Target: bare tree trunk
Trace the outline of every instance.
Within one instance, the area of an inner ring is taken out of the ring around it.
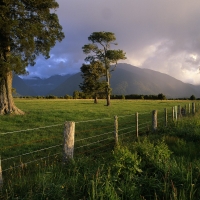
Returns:
[[[98,99],[96,94],[95,93],[94,99],[94,103],[97,104],[98,103]]]
[[[1,73],[0,78],[0,115],[9,114],[14,113],[12,114],[23,115],[24,113],[24,112],[17,108],[14,103],[12,93],[12,71],[11,71],[4,74],[2,75]]]
[[[110,78],[109,71],[110,70],[106,69],[106,80],[107,84],[106,88],[106,92],[107,106],[110,106]]]

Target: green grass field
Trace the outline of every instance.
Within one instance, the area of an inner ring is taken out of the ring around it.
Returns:
[[[23,116],[0,116],[0,123],[0,148],[4,183],[1,194],[2,199],[200,199],[200,172],[199,168],[200,156],[198,149],[200,138],[200,126],[198,114],[184,118],[175,123],[171,121],[172,117],[172,107],[179,105],[184,106],[193,103],[189,101],[169,101],[133,100],[112,100],[110,107],[105,106],[105,100],[100,100],[98,104],[94,104],[92,100],[69,100],[21,99],[15,99],[16,105],[27,113]],[[62,164],[63,125],[65,121],[76,121],[75,144],[74,161],[66,165]],[[156,134],[151,133],[151,110],[158,110],[158,130]],[[120,145],[117,149],[114,144],[114,118],[117,114],[119,118],[119,135]],[[139,112],[139,141],[135,136],[135,112]],[[168,127],[164,127],[164,108],[168,109]],[[198,100],[195,105],[198,111]]]

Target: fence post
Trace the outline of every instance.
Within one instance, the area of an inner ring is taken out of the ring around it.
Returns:
[[[114,123],[115,129],[114,134],[115,140],[115,144],[118,145],[118,118],[116,115],[114,118]]]
[[[152,113],[152,128],[154,132],[157,130],[157,110],[153,110]]]
[[[167,108],[163,109],[165,110],[165,125],[167,128]]]
[[[188,112],[190,115],[190,102],[188,105]]]
[[[172,121],[174,121],[174,107],[172,107]]]
[[[192,105],[192,114],[195,114],[195,102],[193,102]]]
[[[67,122],[69,121],[65,122],[64,127],[64,155],[63,159],[64,163],[71,160],[72,158],[73,160],[74,148],[74,143],[75,127],[75,122]]]
[[[185,117],[187,114],[187,103],[185,106]]]
[[[3,178],[2,173],[1,160],[1,155],[0,157],[0,192],[2,190],[3,184]]]
[[[181,107],[182,106],[178,105],[178,119],[180,119],[182,115],[181,114]]]
[[[177,110],[177,106],[173,107],[175,108],[175,116],[176,122],[178,117]]]
[[[135,114],[135,118],[136,132],[136,136],[138,139],[138,112],[136,112]]]

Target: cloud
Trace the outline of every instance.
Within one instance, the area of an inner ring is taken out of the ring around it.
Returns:
[[[67,1],[61,0],[57,0],[60,6],[57,12],[61,24],[66,37],[61,43],[57,43],[51,52],[52,57],[46,60],[41,57],[37,58],[37,63],[34,68],[28,67],[29,74],[45,77],[55,74],[60,74],[78,72],[84,60],[85,56],[82,51],[82,46],[88,43],[87,37],[94,31],[110,31],[115,33],[117,40],[119,49],[123,49],[126,53],[127,58],[126,62],[142,68],[147,68],[166,73],[182,81],[196,84],[200,84],[200,80],[198,72],[200,64],[200,23],[199,25],[200,14],[199,9],[200,5],[200,1],[164,0],[153,0],[149,1],[145,0],[103,0],[99,1],[89,0],[71,0]]]

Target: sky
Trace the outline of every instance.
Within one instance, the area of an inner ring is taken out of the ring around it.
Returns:
[[[200,0],[194,0],[190,1],[186,0],[57,0],[59,7],[56,11],[65,34],[65,39],[55,45],[50,52],[51,57],[47,60],[40,56],[37,58],[35,67],[28,67],[29,76],[38,76],[45,78],[57,74],[69,74],[80,72],[80,68],[84,62],[85,55],[82,50],[82,46],[89,43],[88,38],[91,33],[100,31],[113,32],[116,37],[116,41],[118,44],[117,49],[122,49],[126,54],[127,59],[119,62],[131,64],[137,67],[150,69],[167,74],[186,83],[196,84],[200,84],[200,72],[199,74],[200,61]]]

